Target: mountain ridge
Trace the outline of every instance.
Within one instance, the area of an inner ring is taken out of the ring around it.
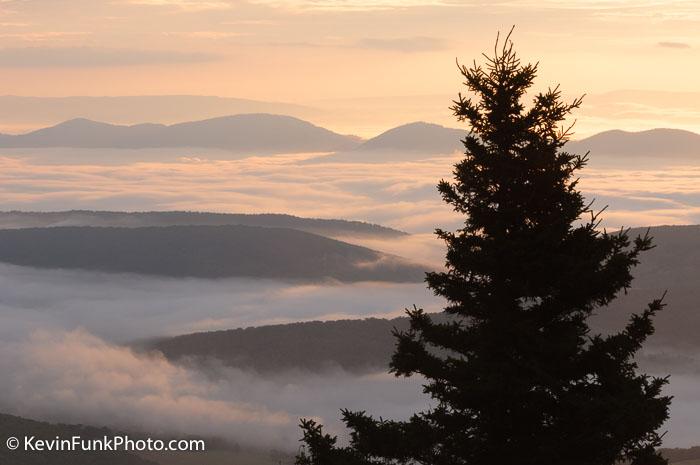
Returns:
[[[417,121],[392,128],[362,143],[354,150],[361,151],[407,150],[409,151],[437,153],[450,153],[463,147],[461,141],[466,135],[466,130],[445,127],[437,124],[421,121]]]
[[[17,135],[0,134],[0,148],[37,148],[60,147],[85,148],[120,148],[125,149],[177,147],[191,147],[225,149],[235,152],[272,153],[297,152],[329,152],[353,148],[360,142],[356,136],[342,135],[295,117],[265,113],[251,113],[216,117],[167,125],[152,123],[125,125],[106,123],[84,118],[74,118],[52,126]]]
[[[151,211],[137,212],[78,210],[37,212],[27,211],[0,211],[0,229],[11,229],[60,226],[98,226],[131,227],[197,225],[236,225],[289,228],[329,237],[405,237],[407,233],[381,225],[359,221],[335,219],[307,218],[287,214],[275,213],[247,214],[243,213],[224,213],[189,211]]]
[[[0,96],[0,122],[3,126],[21,128],[34,128],[51,125],[80,116],[99,121],[107,121],[119,124],[133,124],[138,121],[156,121],[168,124],[189,120],[197,120],[229,115],[251,113],[263,113],[284,114],[305,119],[315,119],[323,116],[324,111],[313,107],[285,102],[263,101],[243,98],[179,94],[166,95],[85,96],[46,97],[7,95]]]
[[[581,152],[591,151],[593,155],[640,156],[649,157],[676,157],[685,158],[689,157],[700,158],[700,134],[682,129],[664,128],[655,128],[641,131],[628,131],[617,129],[601,132],[580,140],[571,141],[565,146],[565,150],[570,149]]]
[[[330,152],[333,156],[323,157],[323,161],[387,161],[410,160],[433,155],[448,155],[465,150],[461,142],[468,133],[466,129],[451,128],[423,121],[412,122],[391,128],[374,137],[364,140],[356,136],[342,135],[294,116],[268,113],[243,113],[169,124],[143,123],[127,125],[108,123],[80,117],[67,120],[55,125],[16,135],[0,134],[0,148],[53,148],[58,147],[132,149],[159,148],[206,148],[226,150],[237,153],[265,153]],[[700,155],[700,134],[687,130],[668,128],[657,128],[643,131],[609,130],[582,139],[569,141],[564,149],[582,153],[590,151],[595,155],[623,159],[636,156],[659,161],[697,159]]]

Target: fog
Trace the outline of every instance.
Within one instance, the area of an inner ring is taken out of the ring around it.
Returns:
[[[0,411],[41,419],[139,429],[148,432],[200,434],[222,436],[256,446],[297,449],[299,416],[316,416],[338,433],[340,407],[363,409],[390,418],[401,418],[428,405],[417,380],[403,380],[381,375],[359,377],[338,371],[322,374],[288,373],[267,377],[221,367],[214,374],[185,366],[175,365],[154,354],[134,353],[127,345],[151,337],[285,322],[378,316],[393,318],[414,304],[429,311],[440,311],[441,303],[423,284],[329,283],[303,285],[286,282],[237,279],[218,280],[149,278],[135,275],[35,269],[0,265],[0,369],[12,375],[0,377]],[[435,227],[458,228],[461,219],[442,202],[434,187],[438,179],[450,177],[455,156],[403,161],[396,157],[385,163],[337,162],[312,154],[227,159],[220,153],[182,150],[176,153],[128,151],[79,152],[60,149],[0,153],[1,209],[42,210],[89,209],[142,210],[189,210],[251,213],[280,212],[313,217],[356,219],[375,222],[416,233],[403,239],[342,239],[437,266],[443,262],[443,245],[431,235]],[[605,216],[607,226],[700,223],[700,168],[676,166],[626,169],[595,166],[582,172],[582,189],[598,206],[611,205]],[[698,444],[700,408],[700,373],[658,363],[652,367],[661,374],[674,373],[669,391],[675,397],[665,442],[669,446],[689,446]]]
[[[214,380],[202,373],[171,364],[159,356],[139,355],[126,348],[112,345],[84,331],[36,331],[20,341],[0,344],[0,369],[13,375],[0,377],[0,388],[3,393],[0,403],[1,411],[48,420],[109,426],[156,435],[193,434],[225,438],[249,446],[295,450],[299,439],[298,421],[301,416],[324,420],[332,431],[342,432],[338,426],[339,408],[366,409],[391,418],[405,418],[408,413],[425,407],[425,401],[421,399],[419,382],[412,380],[397,380],[387,375],[359,376],[342,373],[331,373],[324,375],[288,374],[280,378],[267,379],[237,370],[220,368]]]
[[[350,318],[374,316],[383,317],[399,316],[406,308],[415,304],[429,311],[439,311],[441,302],[422,284],[357,283],[353,284],[298,284],[275,281],[240,279],[205,280],[201,279],[166,279],[124,274],[108,274],[78,271],[44,270],[6,265],[0,265],[0,340],[16,339],[36,329],[72,330],[79,327],[109,341],[126,342],[157,336],[182,334],[189,332],[232,328],[298,321]]]
[[[229,328],[278,322],[370,316],[396,316],[413,303],[438,312],[441,303],[421,284],[378,284],[374,283],[302,285],[270,281],[172,279],[0,266],[0,370],[13,376],[2,376],[0,411],[39,419],[92,424],[166,434],[195,434],[219,436],[254,446],[295,450],[299,434],[298,419],[301,415],[319,418],[338,434],[343,432],[338,420],[340,407],[364,410],[389,418],[401,418],[429,405],[420,388],[420,381],[399,379],[383,374],[360,376],[339,371],[316,374],[288,372],[267,377],[221,366],[213,372],[176,365],[155,354],[136,353],[123,344],[137,339],[202,330]],[[699,373],[680,369],[669,390],[675,397],[666,445],[689,446],[697,443],[697,418],[700,414]],[[656,364],[654,368],[665,374],[665,367]]]
[[[299,437],[298,420],[301,416],[318,417],[338,431],[339,409],[343,407],[365,409],[398,418],[425,406],[418,382],[385,376],[359,376],[338,371],[315,375],[289,372],[274,378],[222,367],[207,373],[172,364],[156,354],[136,353],[123,344],[156,336],[293,321],[363,317],[368,316],[391,317],[401,315],[406,307],[416,304],[430,311],[439,311],[440,303],[422,284],[336,283],[305,285],[272,281],[237,280],[160,279],[141,276],[38,269],[0,265],[0,371],[13,374],[0,379],[0,411],[38,419],[111,426],[148,432],[213,435],[260,447],[295,449]]]
[[[449,228],[459,227],[460,219],[441,199],[435,187],[439,178],[451,178],[452,166],[460,155],[403,160],[401,153],[386,154],[382,163],[334,161],[324,154],[300,154],[228,159],[222,151],[177,149],[171,152],[148,150],[124,150],[26,149],[0,151],[0,181],[3,187],[0,209],[38,210],[95,209],[128,210],[190,210],[247,213],[278,212],[310,217],[354,219],[374,222],[416,233],[430,234],[436,227]],[[597,199],[595,207],[609,206],[604,219],[606,226],[642,226],[664,224],[695,224],[700,222],[700,167],[676,165],[624,168],[606,165],[606,157],[592,154],[592,165],[581,172],[581,188],[589,199]]]

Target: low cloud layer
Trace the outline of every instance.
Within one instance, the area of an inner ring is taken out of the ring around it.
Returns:
[[[170,363],[156,355],[139,355],[126,348],[111,345],[83,331],[51,332],[36,331],[20,342],[1,344],[0,370],[13,375],[1,377],[0,385],[3,395],[0,404],[2,411],[41,419],[108,426],[135,430],[151,434],[194,434],[221,437],[251,446],[295,450],[299,438],[298,419],[302,416],[320,418],[337,432],[338,408],[368,409],[392,417],[401,417],[422,406],[419,383],[386,376],[354,376],[342,373],[324,375],[288,375],[283,379],[265,379],[238,370],[222,369],[215,378]]]
[[[265,377],[225,367],[209,367],[206,372],[172,364],[156,354],[137,353],[119,343],[157,335],[290,321],[368,316],[396,316],[413,303],[435,312],[443,306],[422,284],[410,285],[361,284],[345,285],[306,285],[240,280],[169,280],[131,276],[0,266],[0,370],[11,375],[0,378],[0,411],[46,420],[102,425],[157,434],[175,435],[192,434],[219,436],[257,447],[295,450],[299,436],[298,417],[318,417],[336,433],[344,432],[338,420],[340,407],[364,410],[389,418],[402,418],[429,405],[428,399],[422,395],[419,380],[396,379],[383,374],[359,376],[342,372],[288,373]],[[700,401],[697,395],[700,376],[687,370],[672,378],[670,391],[675,397],[666,445],[687,446],[696,444]]]
[[[372,283],[313,285],[303,285],[260,280],[230,279],[213,280],[152,278],[135,275],[106,274],[76,271],[46,270],[0,265],[0,341],[22,337],[36,329],[70,331],[79,327],[108,340],[123,342],[159,336],[296,321],[337,319],[370,316],[398,316],[404,313],[404,309],[415,304],[432,311],[440,310],[440,301],[422,284],[388,284]]]
[[[443,203],[435,187],[437,180],[450,178],[455,155],[405,161],[397,154],[384,154],[385,163],[314,161],[318,155],[306,154],[237,158],[220,151],[178,149],[173,151],[151,150],[5,149],[0,152],[1,210],[38,210],[93,209],[129,210],[191,210],[247,213],[276,212],[312,217],[356,219],[378,223],[415,233],[429,234],[437,227],[452,229],[461,225],[461,218]],[[598,206],[610,206],[604,218],[606,226],[640,226],[664,224],[694,224],[700,222],[700,168],[670,162],[637,163],[632,167],[618,158],[594,153],[592,165],[581,172],[581,186],[588,199],[599,198]]]
[[[172,364],[156,354],[138,354],[129,349],[108,343],[84,331],[77,330],[68,332],[35,331],[19,341],[0,343],[0,369],[13,375],[0,378],[0,410],[37,419],[98,425],[144,432],[151,435],[201,435],[226,438],[244,445],[293,451],[297,446],[300,433],[297,426],[299,417],[313,417],[326,424],[330,432],[344,436],[345,431],[339,420],[339,408],[365,410],[384,418],[405,419],[413,412],[429,408],[430,402],[421,392],[421,380],[398,378],[385,374],[359,376],[341,372],[328,372],[324,374],[290,373],[266,378],[234,369],[222,368],[211,374]],[[700,400],[697,389],[700,379],[697,375],[683,375],[672,379],[669,393],[675,396],[671,419],[664,428],[668,430],[665,445],[686,447],[697,444],[697,418],[700,413]]]
[[[318,417],[339,432],[339,409],[343,407],[375,411],[390,417],[399,417],[424,406],[419,383],[386,376],[361,376],[340,372],[320,374],[292,373],[267,378],[222,366],[205,373],[174,365],[156,354],[137,353],[119,344],[155,336],[292,321],[373,316],[397,316],[414,303],[436,312],[441,304],[421,285],[354,284],[350,285],[299,285],[271,281],[170,279],[0,266],[0,371],[11,374],[0,379],[0,411],[45,420],[109,426],[155,434],[193,434],[217,436],[258,447],[295,450],[299,439],[298,420],[300,416]]]
[[[35,150],[0,150],[0,178],[4,190],[0,208],[25,210],[90,209],[143,210],[203,210],[246,213],[281,212],[313,217],[359,219],[417,231],[432,231],[434,227],[454,218],[450,208],[443,204],[435,187],[437,180],[450,174],[454,157],[420,160],[407,162],[391,161],[381,165],[364,163],[308,163],[309,154],[225,159],[226,154],[204,150],[172,151],[177,155],[168,159],[162,151],[105,151],[65,149]],[[128,161],[139,158],[156,161]]]

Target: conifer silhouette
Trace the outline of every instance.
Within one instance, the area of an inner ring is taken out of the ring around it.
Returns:
[[[453,182],[441,181],[438,187],[443,199],[465,217],[463,229],[436,232],[447,244],[446,271],[429,273],[426,281],[434,293],[447,299],[446,318],[435,319],[420,309],[409,310],[411,330],[396,333],[397,343],[390,370],[398,376],[420,375],[425,379],[424,392],[432,398],[432,409],[414,414],[407,422],[376,419],[364,412],[343,411],[343,419],[350,431],[350,445],[342,447],[313,420],[302,420],[305,446],[297,458],[298,465],[398,464],[451,465],[610,465],[622,460],[635,465],[655,465],[667,463],[657,452],[662,440],[657,431],[667,418],[671,399],[661,392],[668,379],[639,374],[633,357],[653,330],[652,317],[663,308],[662,297],[634,316],[622,331],[609,335],[593,334],[587,322],[594,311],[600,312],[632,283],[631,270],[653,243],[648,235],[630,239],[625,229],[611,234],[600,230],[600,217],[577,189],[576,173],[586,164],[587,155],[570,154],[563,149],[572,132],[561,124],[581,103],[581,98],[565,104],[557,87],[533,96],[531,106],[522,104],[537,74],[537,65],[520,63],[509,36],[484,65],[459,66],[472,99],[460,95],[452,108],[457,118],[468,125],[465,157],[455,166]]]

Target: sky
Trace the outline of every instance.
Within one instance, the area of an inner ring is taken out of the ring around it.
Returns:
[[[540,86],[561,84],[566,95],[588,94],[591,102],[582,111],[580,129],[585,135],[613,125],[628,129],[669,126],[700,130],[700,94],[695,87],[700,66],[700,2],[651,0],[512,0],[508,1],[448,0],[73,0],[64,3],[51,0],[1,0],[0,5],[0,94],[31,96],[192,94],[213,95],[295,103],[342,110],[346,119],[320,118],[334,128],[367,136],[388,124],[427,118],[443,124],[453,121],[447,108],[461,86],[454,59],[467,63],[493,48],[497,32],[517,25],[513,38],[524,61],[540,61]],[[374,125],[360,124],[356,115],[381,111],[394,116]],[[611,124],[611,111],[618,116]]]

